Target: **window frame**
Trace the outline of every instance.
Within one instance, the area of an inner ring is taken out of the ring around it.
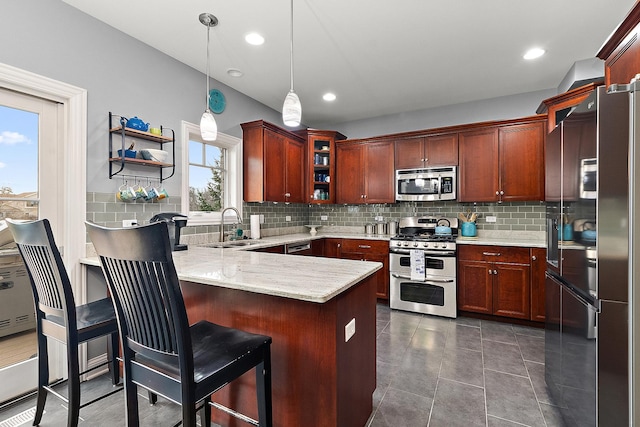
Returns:
[[[225,207],[236,207],[242,216],[243,212],[242,204],[243,198],[243,173],[242,150],[242,139],[226,134],[218,133],[215,143],[227,150],[227,173],[223,203]],[[188,212],[188,225],[219,225],[221,221],[221,212],[193,212],[189,210],[189,140],[205,143],[201,138],[199,125],[188,122],[182,121],[181,127],[182,161],[182,212]],[[228,218],[235,218],[235,212],[227,212]]]

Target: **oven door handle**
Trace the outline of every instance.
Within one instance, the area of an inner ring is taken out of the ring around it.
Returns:
[[[424,250],[421,252],[423,252],[425,256],[438,256],[449,257],[454,256],[456,255],[456,251],[432,251]],[[410,250],[408,249],[391,249],[390,251],[391,253],[408,255],[410,254]]]
[[[445,283],[450,283],[454,282],[454,279],[436,279],[428,278],[429,277],[425,278],[424,282]],[[401,275],[396,273],[392,273],[392,276],[395,278],[410,280],[415,281],[413,280],[412,280],[410,276]]]

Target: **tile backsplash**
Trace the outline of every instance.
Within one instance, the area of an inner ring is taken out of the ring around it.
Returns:
[[[403,202],[391,204],[348,205],[287,204],[267,202],[263,203],[243,203],[243,229],[248,233],[251,214],[263,214],[265,219],[260,231],[264,237],[307,231],[305,224],[315,224],[340,227],[356,227],[375,222],[375,216],[381,216],[383,221],[396,220],[406,216],[436,215],[456,217],[459,212],[473,211],[478,213],[477,225],[479,230],[528,231],[545,231],[545,206],[544,202],[490,203],[425,202]],[[124,203],[116,200],[113,193],[87,193],[87,220],[111,227],[120,227],[124,219],[136,219],[140,224],[147,223],[154,214],[161,212],[181,212],[180,197],[171,197],[164,201],[148,203],[142,202]],[[185,227],[183,235],[193,237],[199,236],[206,241],[217,236],[218,226]],[[486,222],[489,216],[495,217],[496,223]]]

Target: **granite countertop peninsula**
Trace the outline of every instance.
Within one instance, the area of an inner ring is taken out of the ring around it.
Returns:
[[[249,251],[245,249],[258,246],[238,248],[209,248],[190,245],[188,250],[173,252],[174,263],[180,280],[288,298],[317,303],[323,303],[328,301],[382,268],[382,263],[315,257],[287,255]],[[100,266],[98,257],[88,257],[81,260],[82,265]],[[279,240],[293,242],[294,240]]]

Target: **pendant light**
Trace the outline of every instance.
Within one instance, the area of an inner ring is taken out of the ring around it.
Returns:
[[[290,79],[291,87],[284,101],[282,113],[283,121],[286,126],[293,127],[300,125],[302,112],[301,104],[298,96],[294,90],[293,52],[293,0],[291,0],[291,10],[290,41]]]
[[[210,70],[209,51],[210,37],[209,39],[210,29],[218,24],[218,19],[213,15],[209,13],[203,13],[199,15],[199,21],[207,27],[207,31],[206,78],[206,108],[201,118],[200,125],[201,136],[204,141],[213,141],[217,139],[217,124],[209,106],[210,97],[209,82],[210,79],[209,74]]]

